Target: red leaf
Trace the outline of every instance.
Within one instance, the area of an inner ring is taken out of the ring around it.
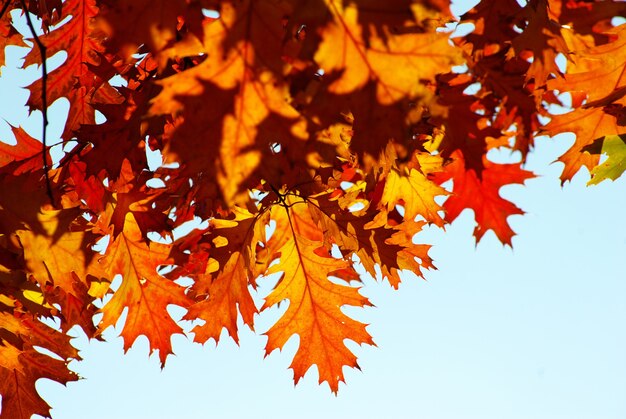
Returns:
[[[484,159],[484,169],[480,180],[475,170],[465,167],[463,155],[459,152],[455,152],[452,156],[453,161],[445,167],[444,173],[435,177],[441,183],[450,179],[454,181],[453,193],[444,204],[446,219],[450,222],[457,218],[464,209],[469,208],[473,210],[477,225],[474,231],[474,236],[479,241],[488,230],[493,230],[500,241],[504,244],[512,245],[511,240],[514,234],[507,220],[510,215],[520,215],[524,212],[509,201],[501,197],[499,191],[502,186],[513,184],[523,184],[525,180],[535,177],[531,172],[521,169],[521,164],[496,164]]]

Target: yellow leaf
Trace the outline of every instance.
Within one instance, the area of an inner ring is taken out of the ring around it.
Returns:
[[[435,32],[400,34],[393,34],[389,28],[383,28],[378,34],[375,30],[366,38],[358,21],[358,8],[353,2],[344,8],[336,0],[326,0],[335,20],[322,31],[323,40],[314,57],[319,66],[327,73],[338,72],[340,76],[329,87],[330,92],[338,94],[347,94],[363,87],[371,80],[377,83],[376,98],[379,103],[386,105],[396,102],[402,98],[415,96],[423,87],[418,80],[433,80],[437,74],[447,72],[451,66],[460,62],[459,51],[451,45],[447,34]]]
[[[387,176],[381,200],[381,204],[387,211],[391,211],[399,204],[403,205],[405,213],[404,216],[406,220],[413,221],[418,215],[423,217],[427,222],[431,222],[440,227],[444,225],[444,220],[438,213],[443,209],[433,200],[437,196],[444,196],[448,194],[446,190],[428,179],[419,171],[415,169],[409,169],[403,172],[393,167]]]

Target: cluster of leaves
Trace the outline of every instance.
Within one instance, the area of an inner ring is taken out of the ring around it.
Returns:
[[[292,364],[296,383],[313,364],[336,393],[345,366],[358,367],[356,358],[343,341],[374,344],[364,325],[348,316],[340,308],[370,304],[360,293],[356,265],[398,287],[403,269],[419,274],[434,267],[425,244],[414,244],[414,237],[427,223],[443,227],[468,207],[475,212],[477,240],[491,229],[502,243],[510,245],[513,232],[506,219],[522,211],[499,195],[501,186],[522,183],[534,175],[521,167],[537,136],[573,132],[577,140],[562,157],[564,182],[585,166],[592,172],[592,183],[619,176],[624,171],[626,26],[612,26],[613,17],[626,15],[626,3],[615,1],[547,0],[483,0],[459,20],[474,27],[466,36],[452,37],[445,25],[456,22],[447,0],[119,0],[3,0],[0,21],[0,64],[4,64],[4,46],[31,46],[22,65],[40,64],[62,50],[68,54],[63,64],[30,85],[29,109],[46,112],[47,105],[63,97],[71,103],[60,144],[52,145],[31,138],[22,128],[14,127],[15,141],[0,142],[0,389],[3,417],[49,416],[49,408],[35,390],[35,380],[44,377],[63,383],[77,379],[66,363],[79,358],[66,333],[76,325],[94,339],[128,312],[121,332],[126,350],[143,334],[164,363],[171,352],[171,336],[184,330],[166,311],[170,304],[186,309],[185,320],[200,320],[192,331],[195,342],[218,341],[223,328],[237,342],[237,317],[252,329],[256,314],[287,299],[289,308],[267,332],[267,354],[297,335],[300,343]],[[250,296],[259,279],[276,272],[281,278],[259,308]],[[519,152],[520,163],[499,165],[486,158],[489,151],[500,147]],[[43,28],[43,34],[21,35],[14,21],[18,17]],[[207,225],[175,238],[173,230],[194,219]],[[161,165],[149,164],[148,151],[161,153]],[[555,105],[570,105],[572,112],[552,115]],[[118,274],[122,282],[115,291],[109,285]],[[598,166],[601,153],[609,153],[609,160]],[[191,286],[179,285],[182,277],[191,278]],[[93,250],[97,243],[109,243],[103,251]],[[57,329],[42,320],[56,319]]]

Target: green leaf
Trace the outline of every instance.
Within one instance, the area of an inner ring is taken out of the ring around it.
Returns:
[[[603,142],[601,151],[608,156],[608,159],[603,163],[594,168],[591,172],[592,177],[588,184],[589,185],[595,185],[607,179],[615,180],[621,176],[626,169],[626,135],[611,135],[605,137]]]

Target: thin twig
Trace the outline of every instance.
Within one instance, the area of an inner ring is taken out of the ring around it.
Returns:
[[[24,0],[20,0],[21,5],[25,15],[27,24],[33,37],[33,39],[39,50],[42,62],[42,99],[43,128],[42,139],[43,146],[42,151],[42,155],[44,171],[46,182],[47,193],[52,205],[54,205],[54,200],[49,173],[49,167],[46,154],[47,148],[47,135],[48,117],[47,112],[48,108],[47,99],[47,79],[48,75],[47,68],[47,63],[46,48],[37,35],[28,10]]]
[[[12,1],[10,0],[6,0],[6,3],[5,3],[0,11],[0,19],[2,19],[2,18],[8,9]]]

